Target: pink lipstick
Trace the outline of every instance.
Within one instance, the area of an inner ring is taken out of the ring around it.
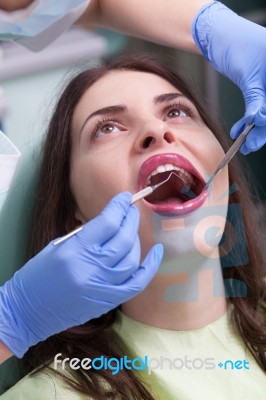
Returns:
[[[159,183],[166,179],[173,172],[175,172],[168,181],[150,195],[144,200],[145,205],[150,208],[155,212],[167,216],[182,216],[194,211],[202,205],[208,196],[208,191],[203,189],[206,183],[202,176],[187,158],[178,154],[172,153],[161,153],[153,156],[146,160],[141,167],[138,177],[138,191],[148,186]]]

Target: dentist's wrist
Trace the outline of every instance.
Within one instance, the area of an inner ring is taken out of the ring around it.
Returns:
[[[219,50],[220,52],[226,45],[225,41],[226,21],[230,18],[240,17],[238,15],[219,1],[212,1],[202,6],[197,14],[194,19],[192,25],[192,36],[194,41],[196,45],[203,55],[208,61],[213,62],[213,51],[215,50],[213,47],[213,37],[215,33],[216,39],[215,43],[219,42],[222,44]],[[217,23],[223,20],[224,23]],[[220,36],[220,39],[218,40],[217,36]]]

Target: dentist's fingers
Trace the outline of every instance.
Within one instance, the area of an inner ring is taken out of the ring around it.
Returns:
[[[245,155],[258,150],[266,144],[266,105],[264,105],[258,112],[253,119],[255,124],[256,124],[249,133],[245,141],[240,148],[240,152]],[[232,138],[235,140],[244,129],[247,123],[246,117],[243,117],[233,126],[230,133]]]
[[[130,252],[118,263],[112,267],[102,264],[101,269],[101,279],[106,281],[106,283],[114,285],[120,285],[127,281],[138,269],[140,265],[141,250],[139,238],[138,237],[134,243]]]
[[[261,127],[266,127],[266,101],[264,104],[259,110],[256,114],[254,120],[256,126]]]
[[[264,127],[256,127],[251,130],[246,139],[246,140],[241,147],[241,153],[245,155],[258,150],[263,147],[266,143],[266,126],[262,126]]]
[[[246,125],[246,122],[245,117],[243,117],[235,123],[231,129],[230,134],[230,135],[233,140],[237,139],[237,138],[244,129]]]
[[[131,204],[132,194],[129,192],[123,192],[113,197],[100,214],[96,217],[90,221],[86,223],[81,231],[76,235],[79,240],[85,244],[101,246],[113,237],[120,229],[122,223],[124,219],[127,215]]]
[[[89,297],[91,302],[93,299],[101,304],[100,308],[102,313],[110,310],[116,307],[134,297],[145,289],[158,271],[163,257],[163,247],[161,244],[157,244],[151,248],[143,262],[129,278],[124,281],[111,283],[109,279],[111,274],[116,270],[112,270],[107,277],[108,281],[103,281],[101,276],[99,280],[97,275],[90,279],[87,283],[87,289],[84,293],[85,298]],[[103,278],[106,278],[105,274]],[[102,311],[104,308],[106,311]]]
[[[139,211],[135,206],[131,206],[126,217],[125,217],[119,230],[109,241],[104,244],[99,248],[99,246],[93,246],[89,251],[93,251],[94,248],[98,255],[98,259],[103,265],[110,264],[110,259],[114,268],[119,262],[122,262],[127,255],[132,252],[135,242],[138,241],[139,217]]]
[[[120,297],[120,304],[134,297],[145,289],[151,281],[158,271],[163,258],[163,244],[157,244],[151,248],[144,260],[142,264],[132,276],[125,282],[119,286],[116,287],[117,295],[117,301]]]

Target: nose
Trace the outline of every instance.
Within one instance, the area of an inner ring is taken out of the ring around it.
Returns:
[[[173,132],[169,127],[164,121],[155,119],[155,120],[142,123],[140,128],[138,137],[135,143],[135,148],[137,152],[142,152],[148,149],[154,149],[162,147],[168,144],[168,145],[175,144],[176,138]]]

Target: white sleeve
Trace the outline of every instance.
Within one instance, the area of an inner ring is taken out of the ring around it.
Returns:
[[[11,182],[18,162],[21,156],[20,151],[16,147],[7,137],[4,133],[0,131],[0,211],[5,199]]]

